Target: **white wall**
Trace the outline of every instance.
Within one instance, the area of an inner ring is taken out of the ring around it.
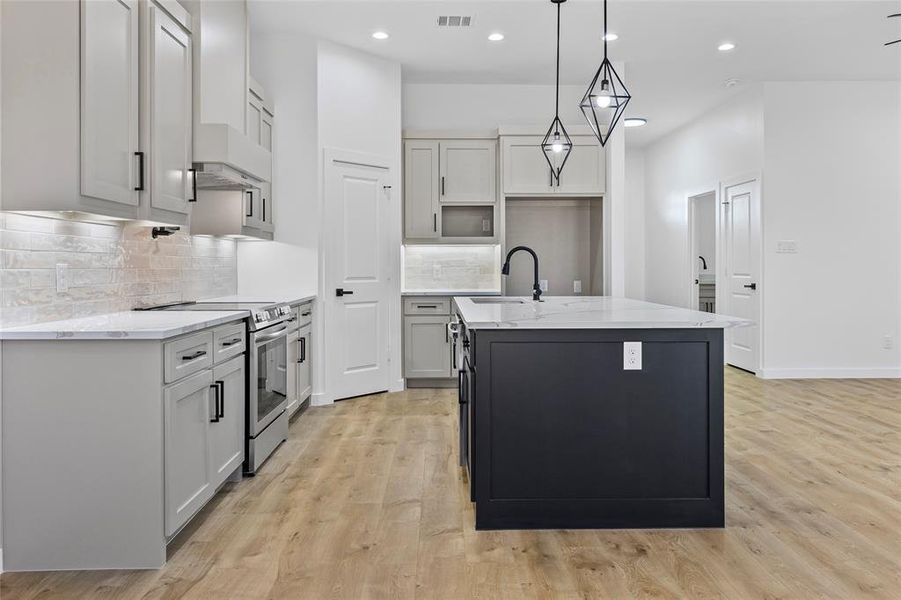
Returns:
[[[320,165],[324,149],[337,149],[358,152],[387,158],[392,166],[393,184],[390,221],[394,227],[389,233],[391,246],[394,250],[391,263],[392,295],[388,328],[390,346],[392,350],[391,373],[392,390],[403,390],[401,347],[400,256],[402,217],[402,179],[401,71],[399,63],[382,60],[346,47],[327,42],[320,42],[318,53],[318,133]],[[321,382],[325,372],[318,371]],[[318,339],[328,342],[321,334]],[[326,401],[330,399],[327,395],[320,400]]]
[[[495,129],[500,125],[539,125],[547,128],[554,115],[554,86],[542,85],[470,84],[404,84],[403,89],[403,125],[405,129]],[[578,106],[585,90],[584,86],[561,86],[560,103],[560,115],[565,127],[586,124]]]
[[[645,159],[643,150],[627,150],[625,160],[625,296],[634,299],[644,299],[646,294],[645,273],[646,269],[645,255]]]
[[[901,129],[899,84],[892,82],[795,82],[765,84],[764,201],[764,376],[901,376],[901,362],[898,351],[901,262],[899,248],[901,233],[901,184],[898,177],[901,154],[897,132]],[[777,240],[796,240],[800,251],[796,254],[775,254]],[[895,349],[883,349],[883,336],[893,336]],[[847,107],[841,99],[854,98],[855,106]]]
[[[688,306],[694,282],[689,278],[690,266],[687,197],[716,189],[719,181],[761,170],[763,166],[763,90],[755,87],[645,148],[645,182],[646,296],[650,301],[679,306]]]

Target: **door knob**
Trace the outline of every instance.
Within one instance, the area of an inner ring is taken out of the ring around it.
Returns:
[[[336,295],[337,297],[341,297],[347,295],[352,295],[354,292],[350,290],[345,290],[341,288],[337,288],[336,291]]]
[[[752,283],[750,284],[745,284],[743,287],[747,289],[754,290],[758,289],[757,288],[757,284],[756,283]]]

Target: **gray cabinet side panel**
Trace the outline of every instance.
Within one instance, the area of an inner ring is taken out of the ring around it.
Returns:
[[[163,483],[162,352],[158,341],[63,341],[8,341],[3,343],[2,386],[2,463],[4,567],[8,571],[119,568],[157,568],[166,561],[163,516]]]

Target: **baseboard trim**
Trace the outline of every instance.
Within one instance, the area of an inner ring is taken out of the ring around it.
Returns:
[[[758,372],[758,376],[764,379],[892,379],[901,378],[901,368],[886,367],[888,368],[810,368],[774,369],[762,369]]]
[[[320,392],[316,393],[313,393],[310,399],[311,406],[323,406],[330,405],[334,403],[333,399],[328,397],[324,392]]]
[[[0,573],[1,575],[4,571],[3,570],[3,557],[2,548],[0,548]]]

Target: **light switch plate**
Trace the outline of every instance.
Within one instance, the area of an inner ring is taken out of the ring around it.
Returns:
[[[798,245],[796,241],[792,240],[781,240],[776,242],[776,253],[783,254],[798,254]]]
[[[573,292],[576,293],[582,293],[582,281],[580,280],[574,280],[573,285]]]
[[[623,366],[624,370],[642,370],[642,342],[624,342],[623,349]]]
[[[68,289],[68,264],[56,264],[56,292],[66,292]]]

